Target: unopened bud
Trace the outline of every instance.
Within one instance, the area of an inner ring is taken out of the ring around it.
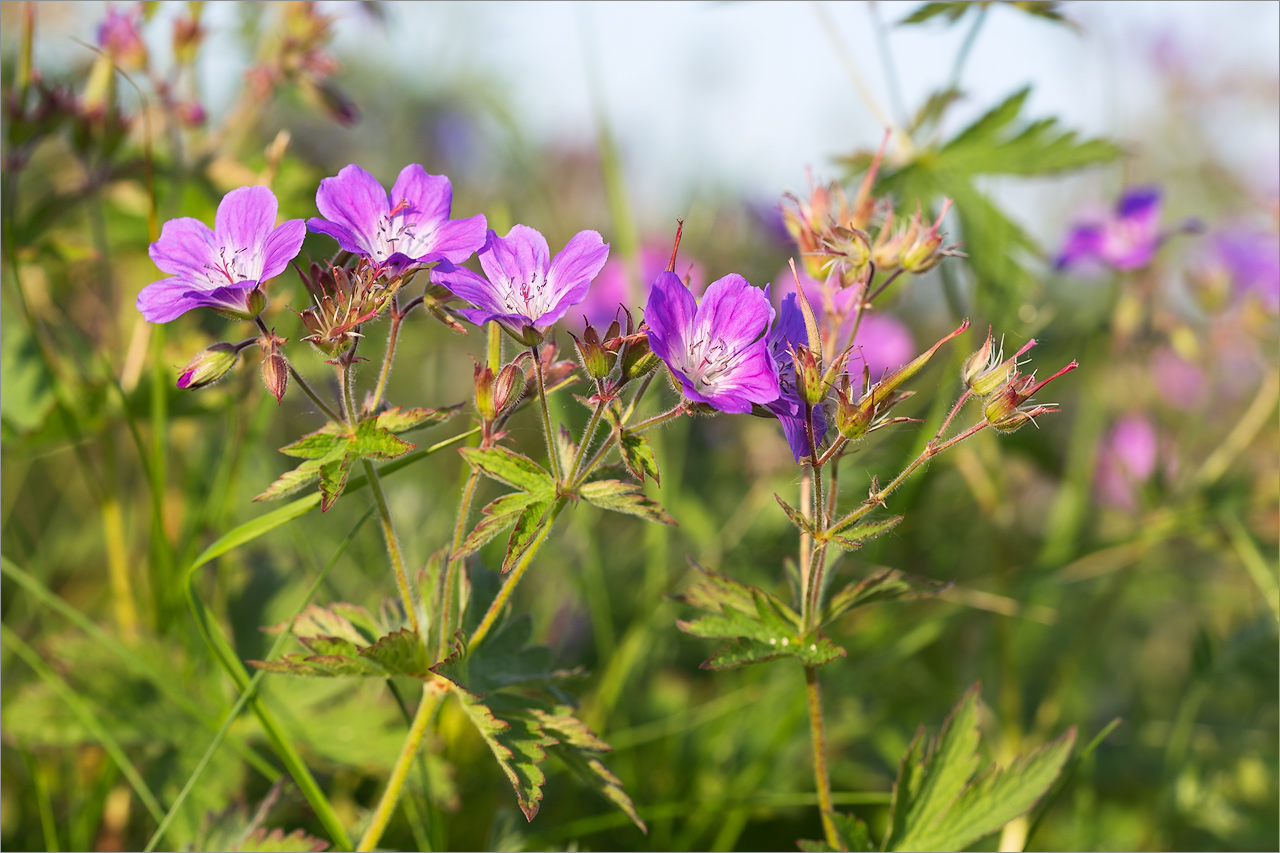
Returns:
[[[177,382],[177,388],[194,390],[205,387],[217,381],[234,368],[238,361],[241,345],[224,342],[219,342],[197,353],[180,375]]]
[[[474,392],[474,401],[477,412],[483,421],[493,421],[497,415],[493,392],[495,379],[493,371],[486,366],[476,363],[473,370]]]
[[[173,49],[175,61],[181,64],[189,64],[193,62],[200,43],[204,35],[204,31],[196,17],[180,17],[174,22],[173,33]]]
[[[602,343],[599,335],[593,327],[588,325],[581,339],[571,334],[581,362],[588,376],[597,381],[608,376],[612,366],[612,361],[616,360],[616,354],[609,353]]]
[[[982,346],[966,360],[962,369],[962,378],[966,386],[971,388],[975,379],[990,368],[995,351],[995,344],[990,328],[988,334]]]
[[[1033,420],[1032,415],[1022,410],[1016,410],[1004,418],[999,421],[992,423],[992,427],[998,431],[1006,434],[1011,433]]]
[[[493,404],[496,412],[500,415],[516,405],[524,388],[524,375],[519,359],[501,368],[493,387]]]
[[[823,373],[819,359],[815,353],[806,346],[802,345],[795,348],[793,352],[793,358],[796,375],[797,390],[801,400],[811,406],[821,404],[826,396],[826,387],[824,382]]]
[[[646,376],[658,366],[660,359],[652,352],[647,335],[640,335],[628,343],[622,353],[621,360],[621,376],[619,380],[619,387],[633,380]]]
[[[264,383],[271,394],[281,403],[287,387],[288,379],[288,363],[281,351],[282,346],[287,340],[271,334],[258,342],[262,346],[264,355],[262,370]]]
[[[837,429],[844,438],[853,441],[861,438],[868,432],[875,415],[875,410],[870,397],[866,396],[856,402],[850,398],[846,381],[843,387],[837,387],[836,424]]]

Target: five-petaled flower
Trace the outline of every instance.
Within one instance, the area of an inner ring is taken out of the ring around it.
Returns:
[[[197,307],[209,307],[236,317],[251,318],[261,312],[264,302],[260,288],[263,282],[279,274],[298,253],[306,234],[303,219],[289,220],[275,228],[278,205],[274,195],[267,187],[253,186],[233,190],[223,198],[217,210],[214,229],[189,216],[165,222],[160,239],[150,246],[149,253],[155,265],[172,276],[144,287],[137,299],[137,307],[147,321],[164,324]]]
[[[799,396],[794,359],[795,348],[807,345],[808,341],[804,320],[795,293],[789,293],[783,301],[777,322],[770,331],[767,339],[769,352],[777,367],[780,393],[777,399],[767,404],[767,408],[777,416],[783,428],[786,440],[797,463],[803,458],[811,455],[806,409]],[[812,410],[815,440],[821,445],[826,429],[826,421],[823,407],[817,404]]]
[[[1161,191],[1155,187],[1138,187],[1127,190],[1120,198],[1113,213],[1098,221],[1079,223],[1072,228],[1056,261],[1057,269],[1099,263],[1123,271],[1139,269],[1149,264],[1164,237],[1160,230],[1161,206]]]
[[[428,174],[421,165],[413,164],[403,167],[389,195],[372,175],[357,165],[351,164],[343,168],[336,177],[322,179],[316,197],[317,207],[324,218],[312,218],[306,223],[310,231],[333,237],[344,250],[367,258],[382,270],[398,275],[417,265],[441,261],[463,263],[485,242],[486,219],[483,215],[451,221],[452,188],[448,177]]]
[[[491,230],[478,256],[485,277],[445,260],[432,269],[431,280],[447,288],[455,295],[472,303],[476,307],[457,309],[460,314],[477,326],[493,320],[526,346],[540,344],[549,327],[563,317],[569,308],[584,301],[590,284],[607,261],[609,248],[596,231],[581,231],[570,240],[563,250],[552,258],[545,238],[536,229],[516,224],[504,239]]]
[[[740,275],[730,274],[710,284],[700,305],[675,273],[662,271],[654,282],[644,313],[651,350],[671,369],[688,401],[703,403],[726,413],[748,413],[754,404],[773,403],[780,395],[778,368],[770,356],[766,334],[774,314],[766,291],[754,288]]]

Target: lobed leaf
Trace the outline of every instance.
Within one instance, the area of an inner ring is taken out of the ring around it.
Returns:
[[[554,493],[555,483],[551,475],[527,457],[503,447],[482,448],[463,448],[459,451],[470,465],[489,477],[518,489],[533,493]]]
[[[850,551],[860,548],[866,540],[873,538],[891,529],[902,521],[902,516],[896,516],[891,518],[859,525],[837,526],[827,531],[825,538],[845,550]]]
[[[296,468],[283,474],[260,494],[253,498],[253,502],[282,498],[293,494],[317,481],[320,476],[320,460],[308,459]]]
[[[551,523],[549,517],[557,501],[554,497],[548,496],[534,501],[526,506],[516,518],[501,571],[505,573],[511,570],[532,545],[543,525]]]
[[[307,834],[299,828],[287,834],[280,828],[272,829],[260,828],[246,835],[243,841],[234,848],[235,853],[320,853],[328,848],[328,843]]]
[[[779,494],[775,493],[774,498],[792,523],[803,533],[813,537],[817,537],[817,530],[812,521],[807,518],[798,510],[785,501]]]
[[[598,480],[583,484],[579,490],[579,495],[590,503],[600,508],[632,515],[648,520],[675,526],[675,520],[657,503],[646,496],[638,485],[615,480]]]
[[[366,420],[357,425],[355,436],[351,438],[346,454],[363,458],[389,460],[403,455],[414,449],[416,445],[399,438],[387,429],[378,425],[374,420]]]
[[[542,788],[546,781],[544,772],[538,766],[546,757],[546,747],[556,743],[555,739],[542,732],[534,721],[514,715],[511,721],[498,718],[491,709],[472,694],[462,691],[457,694],[461,704],[468,717],[488,746],[516,792],[518,803],[527,820],[531,821],[538,811],[542,797]]]
[[[950,585],[941,582],[920,578],[915,578],[893,569],[884,569],[856,582],[847,585],[830,597],[822,613],[821,624],[826,624],[838,618],[850,609],[874,603],[912,597],[921,597],[935,595]]]
[[[649,440],[641,435],[623,432],[619,436],[618,443],[621,456],[628,472],[643,484],[646,475],[652,477],[656,483],[660,483],[660,474],[656,458]]]
[[[458,549],[453,557],[463,557],[473,553],[493,539],[500,532],[515,523],[521,512],[539,497],[528,492],[514,492],[499,497],[482,508],[480,520]]]
[[[456,646],[451,656],[431,667],[431,671],[448,679],[463,689],[480,698],[499,689],[518,685],[545,684],[568,675],[564,671],[552,671],[553,652],[547,646],[528,645],[533,629],[532,618],[526,615],[512,621],[490,635],[468,656],[463,645]]]
[[[416,408],[402,409],[398,407],[389,408],[379,413],[374,420],[378,427],[397,434],[441,423],[460,412],[464,404],[460,403],[452,406],[436,408]]]

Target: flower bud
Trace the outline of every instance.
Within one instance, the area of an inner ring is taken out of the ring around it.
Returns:
[[[793,358],[796,375],[797,390],[801,400],[810,405],[819,405],[825,400],[826,392],[822,368],[818,358],[815,353],[806,346],[802,345],[795,348],[793,352]]]
[[[570,333],[578,353],[581,362],[588,376],[596,380],[604,379],[609,374],[616,355],[608,352],[602,343],[599,335],[593,327],[588,325],[584,332],[582,340]]]
[[[264,383],[271,394],[276,398],[279,406],[286,391],[288,380],[288,363],[280,349],[287,339],[277,337],[273,333],[258,341],[263,349],[264,357],[262,369]]]
[[[191,64],[194,60],[205,31],[200,25],[197,16],[181,17],[174,21],[172,42],[175,61],[181,64]]]
[[[869,430],[875,415],[875,410],[870,397],[865,396],[859,401],[851,400],[846,382],[844,387],[836,387],[837,400],[835,421],[837,429],[843,437],[852,441],[862,438]]]
[[[221,341],[197,353],[180,375],[177,382],[177,388],[194,390],[205,387],[217,381],[234,368],[238,361],[241,346]]]
[[[990,328],[988,334],[982,346],[966,360],[962,369],[962,378],[966,386],[972,389],[974,380],[989,369],[992,365],[995,352],[995,346],[993,337]]]
[[[951,199],[945,199],[939,216],[932,226],[924,227],[919,209],[902,237],[898,260],[900,265],[909,273],[920,274],[934,268],[947,254],[947,250],[943,248],[944,233],[938,232],[943,220],[951,205]]]
[[[621,355],[621,375],[618,383],[619,387],[633,380],[646,376],[658,366],[660,359],[652,352],[647,336],[642,334],[637,336],[627,344]]]
[[[493,370],[476,362],[473,369],[474,397],[475,407],[482,421],[493,421],[497,415],[497,409],[494,399],[494,388],[495,378]]]

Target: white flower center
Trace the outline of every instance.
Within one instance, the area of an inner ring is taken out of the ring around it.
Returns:
[[[419,229],[425,224],[418,221],[407,221],[405,215],[412,208],[407,202],[402,200],[389,212],[379,217],[371,248],[374,259],[380,262],[386,261],[390,256],[398,252],[412,258],[416,258],[426,254],[429,248],[429,243],[435,229],[426,224],[425,233],[419,233]]]
[[[712,339],[708,330],[703,327],[695,329],[695,334],[684,352],[680,370],[693,384],[697,392],[714,391],[736,365],[743,350],[731,348],[727,342],[719,338]]]
[[[497,294],[497,301],[505,313],[519,315],[535,321],[552,307],[553,294],[544,274],[536,272],[531,280],[519,282],[505,278],[495,283]]]
[[[232,249],[224,246],[219,249],[217,263],[205,265],[204,277],[213,289],[248,280],[256,280],[260,277],[263,266],[263,258],[260,250],[253,250],[247,247]]]

